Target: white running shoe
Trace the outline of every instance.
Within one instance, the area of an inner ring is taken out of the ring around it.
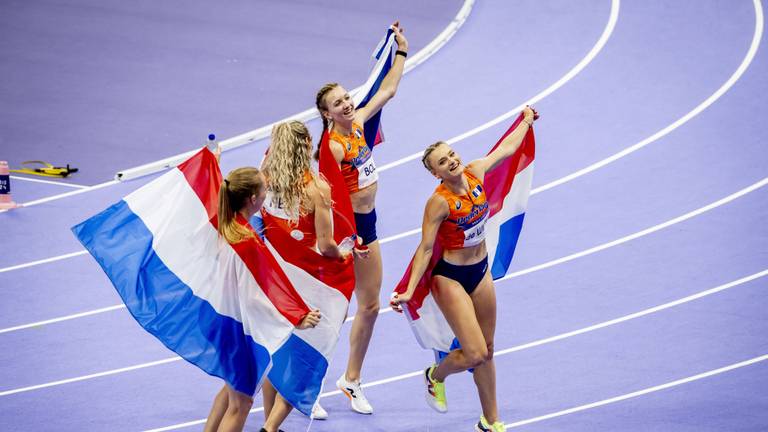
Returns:
[[[328,413],[320,404],[318,399],[313,406],[311,413],[311,418],[317,420],[326,420],[328,417]]]
[[[352,382],[347,380],[344,373],[336,382],[337,387],[350,399],[352,409],[361,414],[373,414],[373,409],[363,393],[360,381]]]

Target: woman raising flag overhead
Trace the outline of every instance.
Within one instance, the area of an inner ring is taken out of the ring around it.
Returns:
[[[331,183],[333,200],[341,206],[351,206],[357,235],[362,246],[371,250],[367,260],[355,259],[355,266],[357,308],[350,336],[350,352],[346,370],[336,382],[337,387],[350,399],[352,410],[362,414],[370,414],[374,411],[363,392],[360,383],[362,365],[371,339],[379,308],[379,300],[382,278],[382,265],[381,254],[376,232],[376,219],[375,200],[378,176],[372,154],[373,146],[381,139],[379,119],[381,109],[395,94],[401,78],[408,53],[408,42],[399,23],[395,22],[388,31],[374,56],[378,59],[362,99],[357,105],[345,88],[336,83],[325,84],[316,94],[316,105],[322,117],[324,130],[319,149],[319,170]],[[395,42],[398,50],[393,52]]]

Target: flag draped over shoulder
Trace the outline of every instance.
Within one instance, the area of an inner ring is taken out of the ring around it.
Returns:
[[[272,216],[263,211],[266,242],[288,277],[304,300],[311,308],[320,310],[323,318],[316,327],[294,331],[292,336],[275,354],[273,367],[269,373],[269,380],[282,397],[298,410],[306,415],[310,415],[312,408],[320,393],[330,360],[337,344],[342,326],[346,318],[350,298],[355,286],[354,270],[351,256],[344,260],[322,256],[313,249],[303,245],[271,220]]]
[[[521,230],[532,182],[535,151],[535,140],[533,130],[529,129],[520,146],[514,154],[486,173],[483,182],[490,211],[490,216],[485,228],[490,271],[494,280],[503,277],[509,268]],[[431,294],[432,281],[431,272],[442,255],[443,248],[436,240],[431,260],[410,301],[403,308],[416,338],[423,348],[432,349],[439,353],[447,353],[458,345],[455,337],[443,315]],[[412,265],[411,261],[405,274],[394,291],[398,293],[406,292]],[[522,113],[498,141],[489,154],[519,125],[523,118]]]
[[[350,198],[337,162],[334,158],[329,145],[329,132],[325,129],[321,138],[319,150],[319,171],[325,178],[331,187],[331,197],[334,203],[333,221],[334,225],[334,238],[339,244],[344,238],[355,234],[356,230]],[[391,27],[373,52],[375,62],[373,68],[365,84],[352,96],[357,108],[364,107],[378,90],[384,78],[390,70],[394,57],[393,53],[395,41],[394,32]],[[366,143],[371,149],[383,141],[383,134],[381,130],[381,109],[364,123],[363,127]]]
[[[216,159],[209,150],[203,149],[179,166],[130,194],[104,211],[72,228],[75,235],[105,271],[130,312],[142,327],[179,355],[208,373],[222,378],[233,388],[245,394],[253,395],[270,369],[273,355],[290,336],[294,328],[309,310],[265,244],[257,237],[230,245],[217,232],[217,196],[222,177]],[[248,224],[241,216],[240,223]]]

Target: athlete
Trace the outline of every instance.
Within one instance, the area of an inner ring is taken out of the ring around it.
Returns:
[[[234,244],[247,241],[259,241],[247,221],[261,208],[265,198],[265,181],[264,177],[257,168],[246,167],[236,169],[230,172],[219,188],[218,231],[230,244]],[[206,432],[219,431],[242,431],[253,402],[252,396],[236,391],[226,383],[215,398],[204,429]],[[296,328],[302,329],[313,327],[319,323],[321,316],[319,311],[315,310],[309,312]],[[221,151],[216,151],[217,158]]]
[[[362,365],[370,342],[380,306],[379,299],[382,280],[382,259],[376,232],[376,221],[375,200],[378,176],[371,152],[373,143],[366,143],[363,124],[381,109],[395,94],[401,78],[408,51],[408,42],[399,23],[394,22],[393,27],[397,49],[394,61],[378,90],[364,107],[356,108],[348,92],[337,83],[326,84],[316,94],[316,105],[322,117],[324,129],[330,131],[330,149],[342,172],[351,200],[357,232],[363,245],[369,249],[369,260],[356,259],[354,263],[355,268],[357,309],[350,334],[350,351],[346,370],[336,382],[337,387],[350,399],[352,410],[362,414],[373,414],[373,409],[363,393],[360,380]],[[318,404],[316,418],[327,418],[327,413]]]
[[[334,240],[331,219],[330,189],[327,183],[310,170],[312,147],[311,137],[305,125],[297,120],[277,124],[273,129],[270,147],[262,166],[267,182],[267,193],[262,212],[267,240],[273,230],[283,230],[303,245],[316,250],[325,257],[345,259],[353,253],[356,258],[365,258],[369,251],[356,249],[342,249]],[[262,432],[276,432],[293,407],[281,397],[267,380],[262,388],[264,401],[265,421]]]
[[[422,163],[441,183],[427,202],[422,223],[422,238],[415,254],[406,292],[392,297],[391,306],[397,311],[401,311],[401,304],[410,300],[432,257],[434,243],[438,240],[443,249],[442,255],[432,271],[433,282],[431,294],[459,341],[461,348],[453,350],[443,361],[426,369],[424,373],[427,390],[426,400],[432,408],[441,413],[447,412],[444,380],[450,375],[474,368],[473,376],[482,408],[482,414],[474,430],[481,432],[504,432],[505,427],[498,417],[495,368],[493,360],[493,346],[496,323],[496,302],[494,285],[489,271],[484,228],[490,212],[483,185],[484,175],[491,169],[515,153],[538,114],[531,108],[525,107],[523,121],[500,144],[492,153],[465,166],[456,152],[447,144],[441,141],[429,146],[423,154]]]

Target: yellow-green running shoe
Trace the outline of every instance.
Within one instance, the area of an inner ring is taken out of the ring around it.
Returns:
[[[482,414],[479,421],[475,426],[475,432],[506,432],[506,426],[502,422],[498,421],[490,425]]]
[[[445,392],[445,386],[443,382],[438,382],[432,378],[432,374],[437,366],[436,364],[435,364],[425,370],[425,382],[427,386],[426,400],[429,406],[439,413],[447,413],[447,406]]]

